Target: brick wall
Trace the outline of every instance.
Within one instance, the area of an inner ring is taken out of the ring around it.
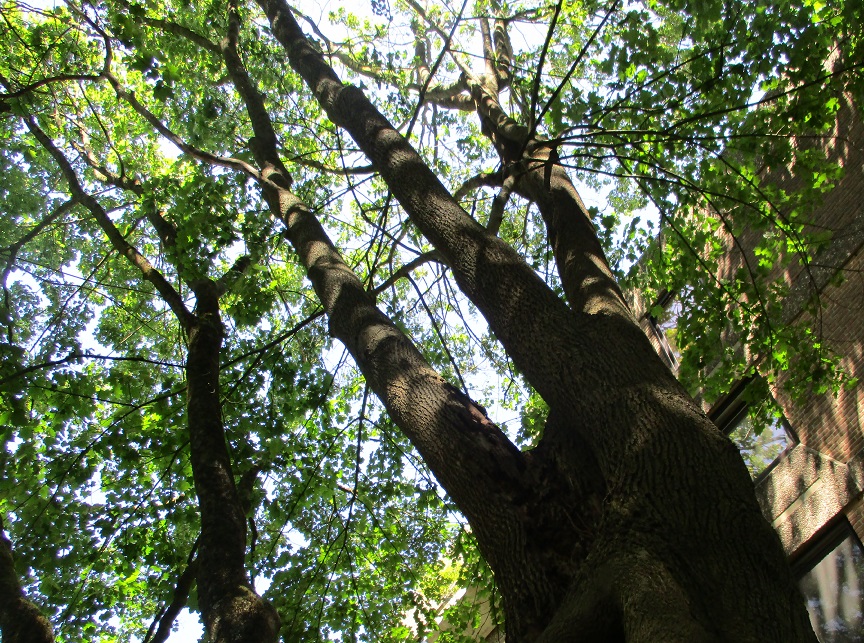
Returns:
[[[864,127],[857,108],[848,97],[843,97],[834,129],[827,136],[803,141],[800,146],[821,146],[829,159],[843,168],[843,175],[833,190],[825,194],[818,205],[804,217],[811,229],[832,232],[831,241],[816,254],[806,267],[796,256],[786,265],[779,261],[771,277],[785,283],[789,290],[782,313],[771,322],[778,326],[795,324],[808,326],[824,345],[841,358],[840,365],[851,378],[860,378],[861,384],[838,392],[814,393],[802,401],[794,401],[783,389],[789,378],[780,373],[774,393],[801,444],[841,462],[847,463],[864,448],[864,298]],[[731,279],[746,261],[755,262],[754,248],[764,233],[747,229],[734,239],[726,233],[727,255],[721,263],[719,278]],[[763,183],[774,183],[791,193],[801,182],[793,167],[765,168],[760,177]],[[815,296],[821,302],[817,314],[803,313]],[[737,338],[729,337],[730,344]]]
[[[781,376],[774,394],[801,443],[844,463],[848,462],[864,448],[864,326],[864,250],[860,249],[843,268],[842,273],[845,279],[841,285],[830,285],[821,293],[822,313],[818,320],[809,315],[796,321],[810,325],[822,338],[825,344],[841,356],[840,365],[851,376],[860,380],[857,386],[842,389],[836,395],[832,392],[811,395],[802,402],[794,402],[782,388],[785,378]]]
[[[839,515],[845,514],[860,538],[864,539],[864,127],[853,104],[847,99],[838,113],[837,124],[831,136],[803,144],[824,146],[829,158],[843,167],[844,175],[806,218],[813,229],[832,231],[831,241],[804,266],[797,258],[785,265],[780,261],[772,274],[790,289],[776,325],[799,324],[808,326],[824,345],[840,357],[840,366],[850,377],[859,379],[861,383],[836,392],[812,392],[802,400],[793,400],[783,388],[788,376],[780,374],[773,392],[800,444],[784,452],[776,466],[756,483],[756,491],[766,517],[774,524],[790,556],[801,551]],[[747,259],[755,261],[753,250],[763,232],[745,229],[736,239],[726,235],[728,253],[720,265],[720,278],[731,279]],[[771,181],[791,192],[798,182],[794,168],[766,168],[760,179]],[[663,347],[645,318],[643,326],[659,353]],[[815,314],[806,312],[816,293],[820,304]]]

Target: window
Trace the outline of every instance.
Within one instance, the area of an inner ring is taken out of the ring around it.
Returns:
[[[680,351],[677,346],[677,325],[681,310],[681,302],[668,291],[664,291],[658,298],[647,314],[650,329],[654,336],[655,348],[660,356],[673,372],[677,371],[681,356]]]
[[[864,643],[864,548],[847,521],[844,517],[839,523],[829,530],[820,547],[802,559],[795,567],[800,577],[799,586],[805,598],[812,625],[821,643]]]
[[[738,447],[751,475],[755,479],[770,470],[771,466],[794,440],[791,431],[783,418],[774,417],[769,411],[765,392],[756,413],[752,413],[754,403],[753,398],[759,398],[758,392],[761,388],[761,382],[753,377],[736,384],[728,396],[715,406],[710,415],[712,420]]]
[[[731,426],[726,429],[730,438],[738,447],[751,475],[754,479],[767,470],[770,466],[787,447],[791,442],[782,418],[771,417],[761,424],[757,424],[749,414],[749,408],[745,405]]]

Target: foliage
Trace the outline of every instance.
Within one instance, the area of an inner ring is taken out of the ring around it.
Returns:
[[[96,196],[123,235],[175,285],[184,277],[219,279],[242,255],[252,263],[223,301],[228,335],[222,357],[223,414],[236,476],[261,468],[251,499],[250,572],[282,615],[284,640],[411,640],[402,618],[413,609],[426,610],[425,625],[434,628],[430,604],[444,599],[453,579],[441,570],[445,555],[460,561],[472,581],[488,577],[453,507],[329,334],[305,275],[248,176],[179,151],[168,134],[212,156],[249,160],[251,129],[243,104],[227,77],[219,48],[228,26],[225,2],[125,1],[35,7],[4,0],[0,36],[0,146],[3,284],[0,383],[0,506],[28,593],[48,612],[62,640],[140,640],[160,606],[169,601],[199,532],[185,429],[185,338],[152,285],[111,247],[87,210],[74,201],[56,163],[24,125],[30,115],[68,157],[87,191]],[[321,50],[407,131],[428,163],[453,190],[479,172],[495,172],[499,159],[475,120],[430,99],[418,108],[418,94],[460,82],[456,60],[478,44],[481,16],[505,16],[514,50],[508,110],[559,146],[561,163],[586,187],[608,197],[594,212],[599,234],[617,274],[651,301],[662,292],[678,293],[682,305],[677,331],[684,378],[715,396],[752,371],[755,355],[769,374],[792,368],[796,388],[837,386],[843,380],[834,353],[805,328],[783,323],[784,272],[809,264],[831,238],[808,224],[811,209],[843,174],[830,138],[844,96],[862,97],[861,7],[848,0],[743,3],[667,0],[597,3],[486,2],[468,3],[460,19],[441,5],[373,0],[370,7],[343,8],[319,19],[311,5],[307,25]],[[254,5],[242,6],[241,52],[274,120],[297,193],[313,208],[359,278],[378,291],[379,305],[422,349],[428,361],[459,387],[466,387],[521,444],[535,444],[547,407],[522,379],[443,266],[349,141],[331,124],[288,66]],[[536,208],[513,197],[499,231],[549,283],[559,287],[545,229]],[[735,241],[755,232],[762,236],[743,266],[729,272],[723,263]],[[480,191],[465,196],[465,208],[484,224],[492,212],[492,197]],[[152,225],[154,211],[175,226],[176,240],[167,246]],[[793,187],[771,179],[791,168],[800,180]],[[428,259],[407,276],[397,271],[420,257]],[[418,69],[424,66],[435,74],[428,84]]]

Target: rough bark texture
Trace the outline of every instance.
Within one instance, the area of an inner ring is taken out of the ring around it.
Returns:
[[[191,462],[201,517],[201,534],[199,544],[197,579],[200,608],[210,641],[214,643],[264,643],[277,641],[279,618],[273,607],[254,592],[245,570],[246,536],[246,520],[235,485],[222,423],[219,378],[219,361],[224,332],[219,313],[218,288],[215,282],[207,281],[195,285],[196,302],[195,320],[188,329],[189,342],[187,364],[187,401]]]
[[[14,567],[12,548],[12,543],[6,536],[2,522],[0,522],[0,631],[3,643],[54,643],[53,631],[49,621],[32,602],[27,599],[21,586],[18,575]]]
[[[268,200],[283,213],[290,236],[330,317],[332,332],[348,346],[375,391],[468,518],[504,597],[508,641],[686,642],[705,641],[815,641],[802,600],[790,574],[777,536],[762,517],[746,470],[735,448],[705,417],[658,358],[623,303],[575,189],[542,142],[524,144],[527,161],[516,143],[501,141],[506,163],[523,164],[516,189],[541,204],[571,308],[561,301],[510,247],[465,214],[411,147],[355,87],[343,85],[303,35],[283,0],[259,0],[294,69],[303,77],[333,122],[346,129],[371,160],[412,220],[446,260],[465,295],[478,307],[512,359],[551,407],[544,438],[536,450],[521,455],[469,400],[428,369],[417,351],[374,306],[307,209],[283,193],[270,192]],[[495,99],[471,87],[482,118],[497,118],[486,126],[492,136],[503,122],[487,102]]]

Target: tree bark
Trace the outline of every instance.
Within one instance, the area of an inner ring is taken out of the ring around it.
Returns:
[[[0,631],[3,643],[54,643],[54,635],[50,622],[31,601],[27,599],[21,586],[19,578],[14,566],[12,544],[6,535],[2,522],[0,522]]]
[[[551,603],[554,597],[549,591],[558,584],[547,579],[560,573],[531,559],[535,553],[525,543],[532,538],[531,525],[513,510],[514,503],[532,504],[534,485],[550,483],[526,475],[526,458],[471,399],[447,382],[429,365],[410,339],[376,307],[374,298],[347,265],[310,209],[290,189],[292,181],[279,156],[276,135],[261,96],[248,76],[236,51],[236,27],[222,47],[234,83],[245,103],[255,135],[250,145],[261,170],[261,185],[271,212],[286,225],[286,236],[294,248],[328,316],[331,334],[345,344],[370,386],[423,457],[440,482],[483,534],[481,544],[497,543],[483,553],[501,569],[509,570],[508,596]],[[524,569],[542,570],[533,578],[526,577]]]
[[[816,640],[776,534],[762,517],[746,470],[734,446],[709,421],[668,371],[627,311],[576,193],[558,166],[538,187],[534,167],[526,167],[525,193],[543,205],[572,308],[568,308],[508,245],[480,226],[463,211],[413,149],[356,88],[342,84],[320,55],[310,47],[283,0],[259,0],[294,69],[302,76],[334,123],[345,128],[370,159],[412,220],[446,260],[464,294],[480,309],[511,358],[551,408],[545,435],[535,452],[523,454],[516,475],[508,475],[507,462],[519,462],[519,456],[490,460],[488,475],[477,475],[478,442],[468,439],[471,424],[450,422],[444,435],[453,436],[444,453],[417,447],[470,522],[504,597],[508,641],[681,641],[763,641],[792,642]],[[289,226],[329,315],[334,334],[345,342],[398,425],[417,445],[426,435],[438,436],[453,414],[428,412],[426,394],[434,377],[400,349],[389,362],[377,349],[400,342],[379,313],[371,311],[346,268],[337,267],[332,245],[302,237],[295,212],[287,210]],[[496,433],[494,446],[499,454],[516,450]],[[494,511],[471,500],[495,497]],[[328,282],[337,271],[345,271],[339,286]],[[538,154],[537,167],[549,166],[548,159]],[[495,485],[495,466],[504,483]],[[370,344],[368,332],[381,339]]]
[[[224,334],[219,312],[219,289],[215,282],[209,280],[193,285],[197,304],[194,321],[187,329],[189,340],[187,364],[187,407],[191,462],[201,518],[197,576],[199,603],[209,640],[215,643],[265,643],[277,641],[280,623],[276,611],[269,603],[256,594],[248,578],[245,565],[246,543],[246,518],[236,489],[222,422],[219,378],[220,370],[220,355]]]

